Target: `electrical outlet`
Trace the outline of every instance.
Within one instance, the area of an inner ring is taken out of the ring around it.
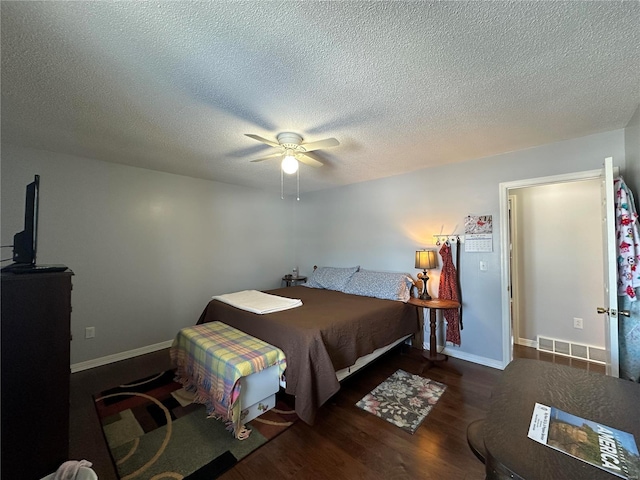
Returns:
[[[86,327],[85,330],[85,337],[86,339],[90,339],[95,337],[95,327]]]
[[[583,329],[583,319],[574,317],[573,320],[573,324],[574,328],[579,329]]]

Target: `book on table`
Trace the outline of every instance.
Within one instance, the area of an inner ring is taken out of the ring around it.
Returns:
[[[550,406],[536,403],[529,428],[528,437],[540,443],[625,479],[630,480],[640,480],[640,457],[634,436],[630,433],[587,419],[580,417]]]

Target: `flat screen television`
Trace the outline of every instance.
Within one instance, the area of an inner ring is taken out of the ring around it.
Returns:
[[[13,261],[17,264],[30,265],[35,266],[36,262],[37,246],[38,218],[39,196],[39,185],[40,179],[39,175],[35,175],[34,181],[28,184],[26,188],[24,224],[24,228],[21,232],[14,234],[13,249]]]
[[[26,185],[24,224],[24,229],[14,235],[13,246],[13,254],[12,258],[14,263],[2,268],[3,272],[23,273],[38,272],[48,272],[63,271],[68,268],[63,265],[36,265],[37,246],[38,234],[38,218],[40,186],[40,176],[35,174],[34,181]]]

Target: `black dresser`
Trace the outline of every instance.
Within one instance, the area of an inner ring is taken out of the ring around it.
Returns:
[[[63,272],[45,273],[1,274],[1,440],[1,466],[2,478],[32,480],[39,479],[55,471],[59,465],[68,459],[69,441],[70,326],[72,275],[70,269]]]

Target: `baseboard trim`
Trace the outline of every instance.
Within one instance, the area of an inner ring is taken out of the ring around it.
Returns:
[[[534,340],[532,340],[525,338],[518,338],[517,342],[514,342],[519,345],[535,348],[538,349],[538,342]]]
[[[173,340],[169,340],[167,341],[139,348],[106,356],[83,362],[71,364],[71,373],[77,372],[105,365],[119,361],[129,359],[141,355],[154,352],[160,350],[170,347],[172,344]]]
[[[505,366],[502,361],[497,360],[466,353],[451,347],[446,347],[441,351],[442,347],[438,346],[438,351],[442,353],[451,357],[456,358],[478,364],[496,369],[503,370]]]
[[[150,353],[170,347],[173,340],[166,341],[136,349],[118,353],[71,365],[71,373],[74,373],[85,370],[132,358],[144,354]],[[504,370],[504,365],[500,361],[463,352],[453,348],[446,347],[441,351],[440,345],[437,350],[446,355],[463,360],[493,368]]]

